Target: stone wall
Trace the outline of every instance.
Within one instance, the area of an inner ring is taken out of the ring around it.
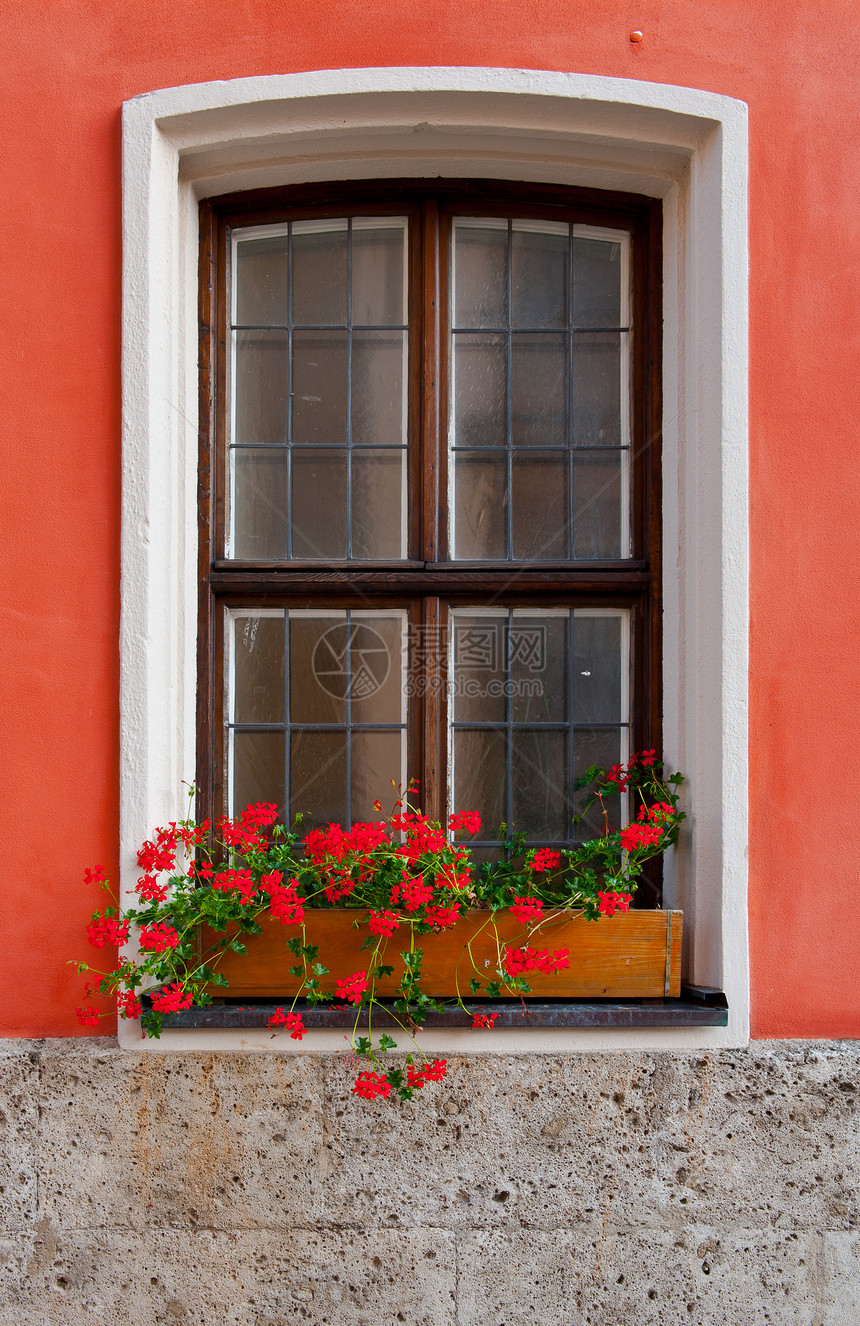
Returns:
[[[0,1044],[0,1236],[3,1326],[364,1326],[675,1326],[765,1326],[856,1326],[860,1321],[857,1135],[860,1045],[840,1043],[756,1043],[747,1051],[692,1055],[665,1053],[460,1058],[450,1064],[449,1079],[413,1104],[364,1103],[349,1094],[352,1077],[343,1058],[280,1054],[130,1054],[108,1040],[51,1040]]]

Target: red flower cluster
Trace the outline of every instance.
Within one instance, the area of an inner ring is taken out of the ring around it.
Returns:
[[[176,930],[165,923],[155,923],[149,927],[141,927],[139,940],[141,949],[161,952],[177,947],[179,943],[179,936]]]
[[[367,923],[371,933],[379,936],[390,937],[399,926],[400,919],[397,913],[389,910],[370,912],[367,918]]]
[[[665,802],[657,802],[650,806],[642,806],[637,817],[639,821],[649,821],[655,824],[662,825],[675,814],[673,806]]]
[[[101,865],[98,865],[93,868],[85,868],[84,873],[84,883],[86,887],[95,886],[99,887],[106,882],[107,877]]]
[[[632,894],[607,891],[598,891],[599,913],[610,918],[617,911],[628,912]]]
[[[292,924],[299,925],[303,924],[305,917],[304,901],[299,896],[297,890],[298,883],[297,879],[291,879],[289,886],[279,887],[273,884],[270,889],[270,902],[269,909],[273,918],[282,924]],[[280,872],[274,872],[281,879]],[[274,875],[264,878],[273,879]]]
[[[460,913],[460,902],[455,902],[448,906],[427,906],[425,913],[425,919],[429,925],[444,929],[454,925]]]
[[[213,874],[210,881],[213,889],[219,892],[226,892],[232,889],[236,889],[243,904],[249,904],[253,895],[258,891],[258,886],[254,879],[252,870],[248,868],[226,868]]]
[[[99,948],[107,946],[119,947],[127,942],[129,933],[129,921],[119,922],[114,918],[110,917],[95,917],[87,926],[87,933],[91,944],[95,947]]]
[[[477,1011],[473,1014],[472,1025],[473,1028],[492,1029],[499,1015],[498,1013],[492,1014],[485,1014]]]
[[[302,1040],[306,1031],[301,1015],[293,1012],[285,1014],[283,1008],[278,1007],[275,1012],[268,1020],[268,1025],[272,1030],[285,1025],[290,1031],[292,1039]]]
[[[420,907],[428,903],[432,897],[433,887],[425,882],[421,876],[412,878],[404,877],[403,884],[392,889],[391,902],[395,904],[398,900],[395,894],[399,895],[406,911],[415,911]]]
[[[136,889],[142,901],[166,902],[168,895],[168,886],[159,884],[156,877],[151,874],[146,874],[138,878]]]
[[[434,828],[426,816],[411,812],[392,816],[391,821],[392,828],[405,834],[407,840],[395,849],[398,853],[413,862],[423,854],[450,850],[450,845],[446,836],[442,830]]]
[[[453,813],[449,818],[449,833],[465,832],[471,834],[477,834],[481,827],[481,816],[476,812],[468,812]]]
[[[437,873],[435,877],[435,884],[437,888],[443,888],[456,891],[463,891],[468,889],[472,882],[470,874],[466,871],[458,873],[453,867],[447,870]]]
[[[118,1010],[122,1019],[133,1019],[141,1016],[142,1011],[142,1007],[133,991],[122,991],[117,994]]]
[[[645,824],[631,823],[621,830],[620,841],[622,848],[627,851],[634,851],[644,847],[656,845],[663,832],[662,827],[652,824]]]
[[[164,987],[160,992],[152,997],[152,1005],[153,1009],[160,1012],[171,1013],[190,1007],[193,1001],[192,993],[183,991],[182,986],[175,982],[171,985]]]
[[[410,1087],[421,1089],[429,1082],[433,1081],[438,1082],[442,1081],[447,1071],[447,1061],[443,1059],[435,1059],[432,1063],[428,1063],[419,1068],[410,1065],[407,1069],[407,1082]]]
[[[531,861],[531,869],[537,873],[542,873],[558,867],[561,863],[561,857],[560,853],[548,848],[544,848],[536,850]]]
[[[138,866],[145,872],[151,874],[163,871],[173,870],[175,866],[175,845],[156,844],[146,840],[137,853]]]
[[[569,966],[569,949],[558,950],[551,954],[546,950],[537,950],[529,945],[515,950],[508,949],[503,956],[503,964],[509,976],[517,976],[529,971],[538,971],[544,974],[552,974]]]
[[[544,905],[541,899],[531,896],[515,896],[510,908],[512,914],[519,923],[526,924],[540,918]]]
[[[91,1007],[80,1007],[75,1009],[79,1022],[83,1025],[88,1025],[97,1026],[100,1020],[101,1015],[98,1009]]]
[[[359,971],[346,978],[339,978],[336,982],[335,997],[353,1003],[360,1003],[363,995],[369,984],[366,971]]]
[[[379,1097],[388,1097],[392,1088],[388,1078],[374,1072],[366,1071],[359,1074],[352,1089],[353,1094],[357,1094],[361,1099],[373,1100]]]

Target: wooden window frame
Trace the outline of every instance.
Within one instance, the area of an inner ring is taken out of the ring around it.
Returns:
[[[447,605],[477,604],[482,598],[519,605],[630,608],[633,646],[632,748],[661,747],[661,403],[662,211],[660,201],[640,195],[493,181],[386,181],[304,186],[220,196],[200,203],[200,341],[199,582],[197,764],[201,813],[215,816],[224,811],[222,620],[224,607],[347,607],[368,599],[382,607],[406,607],[423,628],[438,626]],[[633,330],[631,336],[631,556],[617,561],[544,562],[516,570],[516,563],[453,562],[448,555],[444,498],[447,491],[447,327],[448,216],[452,215],[523,216],[627,229],[631,236]],[[410,272],[409,471],[408,558],[388,564],[363,561],[264,563],[225,558],[226,498],[226,396],[229,332],[228,252],[231,228],[345,213],[352,215],[407,215],[410,219]],[[407,740],[410,770],[421,779],[423,805],[433,819],[446,813],[447,718],[443,693],[435,690],[411,702]],[[656,877],[652,889],[640,889],[642,905],[654,905],[660,893]]]

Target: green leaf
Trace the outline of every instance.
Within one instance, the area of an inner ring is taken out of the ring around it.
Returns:
[[[386,1033],[383,1033],[380,1039],[379,1046],[380,1051],[384,1052],[396,1048],[397,1042]]]
[[[314,961],[312,969],[318,976],[329,974],[329,969],[320,963]]]

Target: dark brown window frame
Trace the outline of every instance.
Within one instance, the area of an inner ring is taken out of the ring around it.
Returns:
[[[223,702],[223,607],[268,607],[351,606],[369,598],[380,607],[406,607],[425,628],[440,623],[448,605],[473,604],[483,595],[502,604],[630,608],[633,640],[632,748],[661,747],[661,447],[662,215],[659,201],[644,196],[494,181],[404,180],[262,190],[207,199],[200,206],[200,459],[199,468],[198,781],[202,814],[217,815],[224,809],[225,773],[221,741]],[[633,321],[631,348],[631,557],[616,561],[542,563],[517,571],[516,565],[449,561],[443,496],[447,491],[447,327],[448,216],[459,215],[520,215],[630,230]],[[228,253],[231,228],[344,213],[410,217],[410,276],[409,471],[408,559],[389,564],[362,561],[262,563],[225,558],[226,471],[225,416],[228,332]],[[411,703],[407,738],[410,771],[420,778],[425,811],[436,819],[446,812],[447,717],[443,695],[438,689]],[[640,903],[654,906],[656,887],[640,890]]]

